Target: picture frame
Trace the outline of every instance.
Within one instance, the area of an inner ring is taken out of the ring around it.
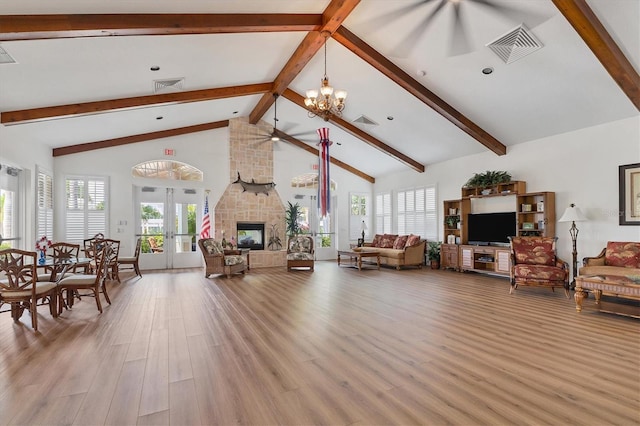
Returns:
[[[522,225],[522,229],[525,230],[534,230],[535,228],[535,226],[533,222],[524,222]]]
[[[623,165],[619,166],[619,225],[631,225],[640,226],[640,163],[632,163],[634,164]]]

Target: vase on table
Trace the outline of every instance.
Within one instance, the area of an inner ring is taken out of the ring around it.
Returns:
[[[45,252],[44,250],[40,250],[40,253],[38,261],[39,264],[44,264],[46,260],[45,256]]]

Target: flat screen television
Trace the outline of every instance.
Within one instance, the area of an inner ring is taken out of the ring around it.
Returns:
[[[516,212],[497,212],[495,213],[481,213],[468,215],[468,240],[469,244],[486,245],[508,245],[509,241],[508,236],[515,236],[517,231],[516,216]]]

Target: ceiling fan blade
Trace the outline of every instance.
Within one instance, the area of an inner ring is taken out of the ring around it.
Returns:
[[[386,25],[391,22],[409,14],[418,8],[435,0],[421,0],[417,2],[403,7],[402,7],[391,12],[380,15],[367,21],[367,27],[373,27],[377,29],[381,29]]]
[[[451,40],[451,44],[449,52],[449,56],[455,56],[470,53],[473,49],[467,38],[465,28],[462,17],[462,11],[460,3],[453,3],[454,11],[454,17],[453,30]]]
[[[490,0],[469,0],[479,5],[485,6],[495,12],[502,14],[516,25],[522,23],[526,24],[529,29],[537,26],[549,19],[551,17],[538,12],[529,11],[505,4],[498,4]]]
[[[448,2],[448,0],[439,0],[438,5],[420,21],[420,23],[416,26],[397,44],[397,48],[390,54],[397,57],[407,57],[416,44],[419,39],[426,30],[428,26],[439,12]]]

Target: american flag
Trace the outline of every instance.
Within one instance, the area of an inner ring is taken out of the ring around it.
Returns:
[[[211,237],[210,236],[210,221],[208,201],[208,197],[206,195],[205,197],[205,201],[204,210],[200,235],[201,240],[202,239]]]

